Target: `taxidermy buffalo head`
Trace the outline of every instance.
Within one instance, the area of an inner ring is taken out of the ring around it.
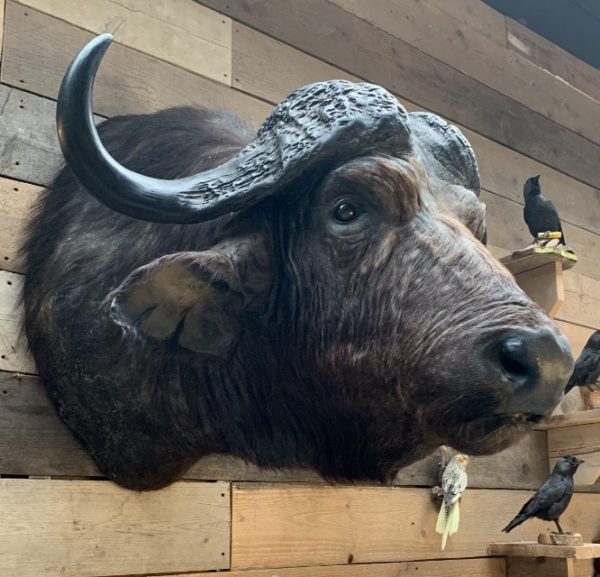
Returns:
[[[474,152],[460,132],[433,114],[407,113],[391,94],[378,86],[340,81],[321,82],[298,89],[274,109],[253,138],[239,119],[222,111],[186,108],[107,120],[97,131],[91,113],[92,81],[111,38],[105,34],[90,42],[73,61],[64,79],[58,103],[59,136],[67,164],[44,195],[30,228],[25,250],[27,274],[24,292],[27,333],[43,382],[62,419],[81,440],[106,475],[122,485],[140,489],[156,488],[176,480],[197,458],[210,453],[232,454],[266,467],[308,466],[330,479],[391,479],[397,470],[445,443],[472,455],[502,450],[556,405],[573,366],[566,340],[540,308],[533,304],[485,248],[485,206],[478,200],[479,178]]]

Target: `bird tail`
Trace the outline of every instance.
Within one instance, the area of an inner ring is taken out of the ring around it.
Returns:
[[[441,506],[436,526],[436,532],[442,535],[442,539],[441,550],[444,551],[447,543],[447,538],[457,532],[459,526],[460,514],[459,502],[457,501],[447,508],[443,503]]]
[[[504,532],[509,532],[516,527],[525,521],[528,517],[524,515],[517,515],[506,527],[501,530]]]

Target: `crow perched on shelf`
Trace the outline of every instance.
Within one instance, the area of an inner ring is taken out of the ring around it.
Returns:
[[[573,477],[578,467],[585,461],[573,456],[563,456],[558,459],[551,474],[546,481],[534,495],[522,508],[517,516],[501,531],[508,532],[528,519],[534,517],[549,521],[554,521],[560,534],[564,533],[559,523],[559,518],[566,509],[571,499],[574,489]]]
[[[600,330],[597,330],[591,335],[581,353],[575,364],[573,372],[564,390],[565,395],[575,386],[587,386],[591,389],[594,387],[600,389]]]
[[[550,231],[553,232],[560,232],[562,236],[556,244],[565,244],[564,234],[562,230],[560,218],[556,209],[552,202],[544,197],[541,193],[541,187],[539,181],[540,175],[529,178],[526,182],[523,189],[525,205],[524,208],[524,219],[531,233],[536,241],[538,240],[538,234]]]

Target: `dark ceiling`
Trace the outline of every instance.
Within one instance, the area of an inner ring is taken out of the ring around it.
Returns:
[[[600,69],[600,0],[482,0],[488,5],[519,22],[596,68]]]

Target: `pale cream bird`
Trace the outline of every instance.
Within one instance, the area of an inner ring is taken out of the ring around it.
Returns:
[[[443,472],[441,485],[444,499],[438,517],[436,527],[436,532],[442,535],[442,539],[441,550],[445,550],[448,537],[457,532],[459,526],[460,516],[459,500],[467,486],[468,479],[466,469],[470,458],[464,454],[457,454],[450,461]]]

